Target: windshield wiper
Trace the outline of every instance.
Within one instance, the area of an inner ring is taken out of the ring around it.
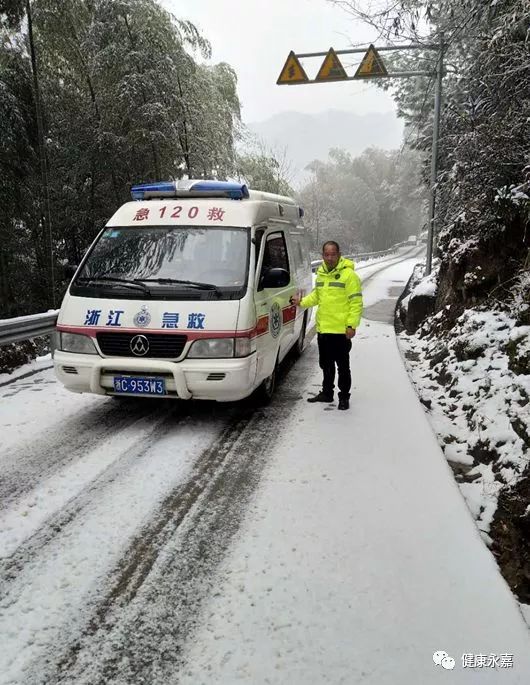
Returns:
[[[144,282],[153,282],[163,284],[182,284],[191,286],[200,289],[209,290],[213,290],[218,291],[218,286],[209,283],[194,281],[178,279],[168,278],[150,278],[146,279],[138,279]]]
[[[116,277],[102,276],[96,276],[92,277],[79,277],[76,279],[76,283],[79,282],[87,283],[92,282],[103,282],[116,283],[124,286],[125,287],[133,288],[149,294],[151,293],[148,287],[138,280],[132,280],[124,279]]]

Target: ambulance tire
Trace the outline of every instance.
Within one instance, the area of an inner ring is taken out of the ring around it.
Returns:
[[[295,352],[297,357],[299,357],[303,354],[304,350],[305,338],[306,334],[307,322],[308,313],[306,311],[303,318],[302,327],[299,336],[295,345]]]
[[[274,368],[270,376],[264,379],[260,385],[254,392],[252,397],[253,403],[257,406],[265,406],[271,402],[276,386],[278,367],[278,357],[277,359]]]

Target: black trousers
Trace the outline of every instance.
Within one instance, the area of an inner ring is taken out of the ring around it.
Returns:
[[[324,394],[332,396],[334,392],[335,368],[337,364],[338,372],[338,377],[339,399],[349,399],[350,395],[351,381],[349,358],[352,342],[343,334],[318,333],[319,365],[323,372],[323,382],[322,391]]]

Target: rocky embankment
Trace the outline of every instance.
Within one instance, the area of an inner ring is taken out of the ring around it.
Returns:
[[[530,274],[523,275],[507,301],[489,301],[452,313],[450,304],[435,314],[436,294],[436,269],[429,278],[422,278],[424,266],[418,265],[397,308],[396,319],[400,345],[408,370],[457,482],[482,535],[498,562],[504,576],[521,603],[530,605]]]

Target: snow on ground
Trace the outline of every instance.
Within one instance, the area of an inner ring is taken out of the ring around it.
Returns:
[[[520,612],[493,559],[481,539],[403,367],[391,325],[364,321],[354,342],[352,357],[354,380],[351,412],[337,412],[332,406],[294,404],[290,430],[279,439],[263,483],[235,547],[223,565],[218,590],[202,615],[202,627],[189,645],[186,670],[178,675],[181,685],[236,683],[350,684],[401,685],[412,683],[527,683],[530,678],[530,638]],[[407,271],[398,264],[366,288],[367,302],[386,296]],[[433,653],[443,650],[456,661],[451,675],[433,661]],[[307,395],[319,389],[321,378],[317,365],[306,386]],[[482,668],[464,667],[465,655],[485,655]]]
[[[271,454],[267,470],[233,546],[221,566],[214,595],[207,600],[186,650],[186,668],[165,681],[188,685],[246,683],[406,685],[413,683],[523,684],[530,680],[530,639],[518,608],[477,530],[405,372],[391,325],[364,320],[353,343],[352,362],[354,381],[351,411],[339,413],[334,405],[309,405],[303,400],[319,388],[321,380],[313,341],[314,372],[307,378],[303,399],[289,406],[288,423]],[[153,415],[116,410],[112,400],[73,395],[60,388],[49,369],[30,382],[23,378],[0,389],[4,410],[0,417],[0,472],[5,479],[21,468],[27,489],[0,504],[0,550],[16,550],[21,566],[0,594],[0,683],[32,683],[35,666],[55,649],[60,653],[87,623],[129,541],[150,520],[163,498],[188,476],[195,459],[219,432],[223,422],[207,412],[190,424],[176,423],[170,407]],[[367,306],[391,298],[412,272],[414,258],[375,274],[381,265],[362,271]],[[489,667],[463,669],[462,654],[498,656]],[[456,662],[451,674],[433,662],[433,652],[446,651]],[[54,460],[54,443],[59,451],[71,443],[74,459]],[[33,483],[41,446],[45,478]],[[102,441],[82,442],[93,426],[102,431]],[[499,666],[502,655],[513,655],[513,668]],[[127,420],[116,439],[111,429],[118,420]]]
[[[400,343],[406,364],[442,449],[455,474],[459,487],[484,539],[498,559],[504,574],[522,601],[529,602],[527,544],[527,526],[530,521],[527,478],[529,457],[530,421],[528,406],[530,395],[530,326],[524,324],[528,321],[528,305],[516,299],[509,310],[495,309],[493,304],[466,310],[449,332],[442,327],[443,311],[426,321],[415,335],[401,334]],[[426,290],[432,294],[436,275],[434,271],[430,278],[419,281],[412,290],[416,294]],[[530,626],[530,606],[521,603],[521,610]],[[421,279],[421,268],[414,280]],[[404,307],[409,296],[401,303]]]
[[[53,648],[60,651],[62,641],[66,644],[84,627],[92,612],[91,608],[106,587],[107,575],[119,561],[128,542],[141,526],[150,519],[151,513],[179,479],[183,480],[198,451],[207,444],[208,432],[206,427],[201,435],[179,431],[182,442],[179,452],[179,459],[175,460],[176,436],[169,433],[163,441],[157,441],[157,450],[149,450],[146,444],[142,444],[143,455],[136,449],[132,454],[130,469],[124,477],[103,484],[99,489],[97,504],[89,504],[81,517],[53,540],[36,563],[29,563],[17,578],[7,598],[0,602],[0,632],[3,636],[0,678],[0,683],[30,683],[29,674],[34,672],[36,663]],[[193,449],[183,446],[193,444]]]
[[[0,375],[0,387],[5,385],[18,378],[31,375],[47,368],[51,368],[52,364],[51,353],[37,358],[29,363],[22,366],[16,369],[10,374],[4,373]]]
[[[392,267],[391,271],[385,272],[385,276],[374,280],[370,285],[363,293],[363,303],[365,308],[371,306],[377,302],[391,298],[393,289],[398,289],[402,290],[409,278],[411,273],[411,265],[416,264],[417,258],[411,260],[407,260],[399,263]],[[372,272],[372,270],[361,269],[360,276],[365,280]],[[387,274],[390,273],[390,278]]]
[[[0,525],[0,559],[8,557],[27,539],[37,532],[46,521],[79,495],[118,460],[125,454],[134,453],[139,444],[148,444],[150,438],[157,434],[164,419],[154,420],[152,416],[147,416],[109,437],[102,450],[98,445],[94,450],[91,445],[87,445],[83,455],[76,461],[63,467],[58,473],[54,473],[2,512],[2,521]],[[161,497],[157,483],[157,497]],[[189,441],[189,435],[183,438]]]
[[[530,326],[517,326],[514,316],[502,311],[469,309],[462,314],[451,331],[438,337],[434,332],[442,314],[438,314],[422,327],[417,335],[400,334],[400,342],[408,367],[419,394],[429,413],[429,418],[447,459],[460,470],[460,489],[487,542],[492,542],[488,534],[500,491],[516,484],[527,467],[529,458],[523,436],[530,435],[530,416],[528,412],[528,399],[530,395],[530,376],[517,373],[517,359],[523,360],[530,355]],[[424,287],[422,281],[414,290]]]
[[[0,683],[28,683],[36,662],[53,648],[58,650],[82,628],[90,616],[91,606],[103,593],[108,574],[113,570],[132,538],[151,517],[167,494],[186,478],[195,460],[222,428],[222,421],[208,413],[189,427],[172,416],[170,403],[166,403],[167,410],[154,415],[147,411],[113,436],[111,431],[103,443],[87,444],[77,460],[58,465],[56,471],[5,509],[0,510],[0,556],[7,556],[17,550],[22,569],[0,595],[0,633],[3,637],[0,655]],[[33,444],[41,445],[43,458],[48,456],[44,448],[51,442],[72,437],[62,431],[65,426],[76,421],[81,429],[84,414],[91,415],[97,402],[100,419],[103,412],[120,412],[111,399],[67,393],[53,378],[51,369],[42,373],[42,380],[49,383],[42,395],[42,404],[27,403],[32,391],[16,392],[23,380],[7,386],[11,394],[0,417],[0,434],[13,448],[18,433],[20,455],[25,433],[28,455]],[[0,455],[0,468],[3,476],[18,466],[4,445]],[[39,538],[50,529],[55,533],[53,539]],[[39,556],[33,556],[33,545],[43,546]],[[97,436],[97,422],[92,431]]]
[[[0,388],[0,399],[2,403],[2,410],[0,418],[0,465],[4,473],[10,460],[9,448],[18,444],[24,439],[33,440],[39,435],[43,441],[49,438],[55,439],[58,419],[65,423],[82,412],[101,405],[101,398],[93,395],[81,395],[70,393],[57,382],[49,359],[46,368],[35,377],[25,378],[28,368],[34,369],[36,364],[28,364],[18,370],[22,372],[14,381]]]

